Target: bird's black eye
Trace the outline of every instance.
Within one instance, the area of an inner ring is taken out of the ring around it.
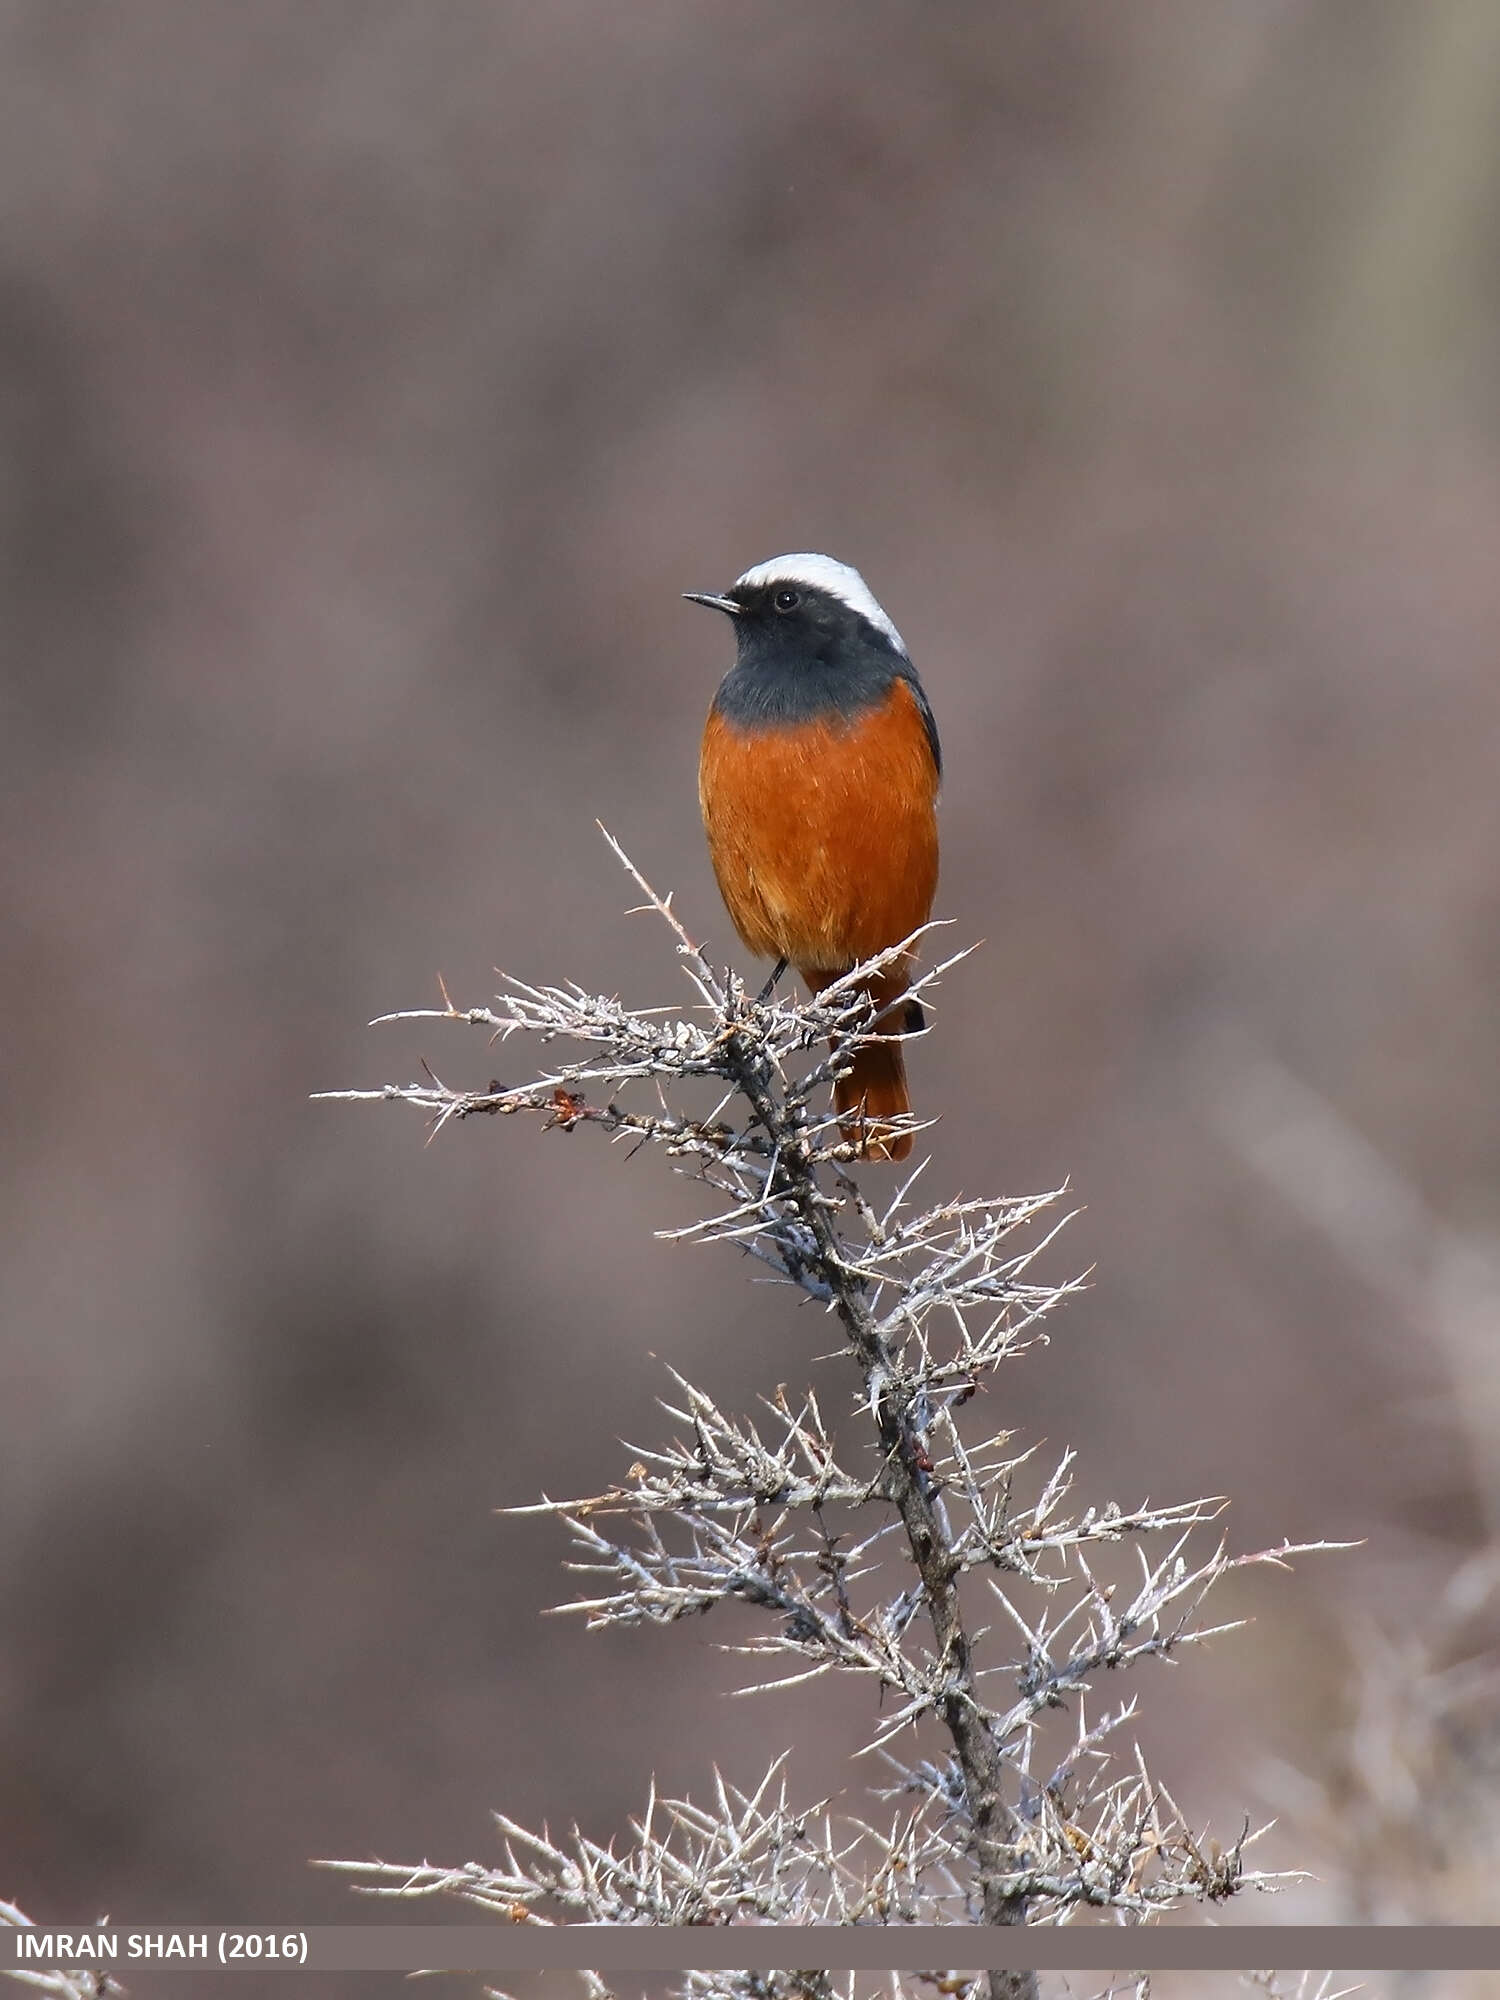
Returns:
[[[774,602],[777,611],[788,612],[796,608],[801,602],[800,593],[794,589],[784,588],[775,593]]]

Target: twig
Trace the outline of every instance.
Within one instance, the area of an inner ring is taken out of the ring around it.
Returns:
[[[941,1725],[949,1750],[943,1760],[893,1766],[903,1814],[886,1826],[835,1824],[822,1807],[793,1809],[782,1756],[750,1794],[718,1782],[712,1807],[652,1797],[623,1857],[577,1832],[562,1846],[501,1819],[507,1859],[501,1870],[336,1863],[374,1894],[459,1896],[524,1921],[546,1921],[539,1906],[583,1922],[1060,1922],[1087,1905],[1137,1920],[1188,1899],[1216,1900],[1271,1880],[1246,1869],[1249,1824],[1224,1848],[1195,1833],[1138,1761],[1111,1777],[1107,1742],[1136,1712],[1131,1700],[1089,1725],[1084,1704],[1095,1680],[1233,1628],[1204,1621],[1204,1601],[1227,1572],[1248,1562],[1284,1564],[1300,1547],[1231,1556],[1222,1537],[1195,1554],[1197,1534],[1220,1517],[1223,1501],[1071,1508],[1072,1454],[1022,1499],[1028,1457],[1002,1433],[966,1440],[958,1416],[1006,1361],[1046,1335],[1046,1320],[1082,1281],[1041,1282],[1035,1268],[1068,1217],[1034,1228],[1062,1195],[913,1205],[920,1166],[879,1211],[851,1176],[855,1153],[824,1108],[823,1092],[873,1035],[869,983],[921,941],[907,938],[807,1000],[757,1001],[734,973],[716,971],[663,898],[606,835],[651,910],[668,925],[695,999],[683,1014],[511,979],[490,1007],[425,1009],[386,1020],[436,1019],[579,1051],[529,1081],[453,1091],[429,1070],[423,1084],[324,1094],[339,1101],[394,1100],[425,1110],[436,1129],[477,1114],[537,1113],[548,1128],[591,1127],[662,1149],[713,1196],[710,1212],[674,1236],[742,1248],[837,1319],[874,1449],[865,1465],[846,1461],[814,1393],[771,1399],[755,1423],[734,1418],[679,1374],[666,1407],[679,1435],[639,1454],[626,1480],[600,1494],[516,1510],[555,1515],[568,1530],[585,1591],[567,1607],[595,1626],[698,1617],[733,1599],[760,1614],[743,1654],[794,1656],[767,1688],[830,1672],[862,1674],[888,1697],[870,1747],[881,1752],[927,1717]],[[978,1569],[1016,1650],[981,1665],[964,1579]],[[701,1077],[725,1086],[711,1118],[674,1109],[673,1089]],[[986,1974],[989,2000],[1030,2000],[1032,1974]],[[1073,1708],[1073,1736],[1032,1776],[1045,1731]],[[925,997],[962,952],[916,980]],[[620,1101],[642,1084],[655,1094],[648,1109]],[[911,1561],[893,1578],[893,1536]],[[995,1679],[1012,1692],[993,1703],[984,1690]]]

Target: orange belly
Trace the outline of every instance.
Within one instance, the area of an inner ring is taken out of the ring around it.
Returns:
[[[928,921],[939,871],[936,820],[937,771],[918,707],[905,681],[897,680],[884,704],[852,719],[747,731],[733,727],[711,712],[704,734],[700,764],[700,799],[712,862],[726,906],[742,941],[758,955],[786,959],[803,972],[832,976],[894,944]]]

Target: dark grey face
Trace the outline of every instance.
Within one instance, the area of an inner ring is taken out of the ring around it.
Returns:
[[[692,599],[728,614],[735,631],[738,660],[719,688],[713,707],[725,720],[741,728],[786,726],[838,717],[849,720],[886,701],[897,678],[907,681],[917,698],[937,766],[942,768],[935,722],[913,665],[885,631],[834,593],[788,578],[754,585],[738,584],[722,598],[697,595]]]
[[[788,657],[800,665],[879,667],[888,675],[906,656],[866,616],[829,591],[790,579],[757,585],[738,584],[729,591],[726,601],[742,607],[733,619],[740,663],[751,658],[773,663]]]

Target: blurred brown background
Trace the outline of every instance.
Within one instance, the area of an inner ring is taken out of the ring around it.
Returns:
[[[425,1147],[413,1114],[308,1103],[315,1089],[524,1063],[442,1028],[365,1030],[378,1011],[490,993],[495,965],[664,1002],[686,988],[593,829],[602,818],[720,954],[731,947],[696,822],[695,743],[728,635],[678,598],[782,549],[823,548],[860,566],[910,642],[947,744],[942,912],[985,943],[913,1060],[920,1109],[939,1113],[933,1188],[1017,1192],[1071,1178],[1082,1214],[1054,1269],[1098,1265],[1094,1289],[1005,1381],[1022,1434],[1079,1447],[1085,1498],[1230,1494],[1238,1544],[1327,1534],[1366,1542],[1245,1590],[1253,1630],[1140,1685],[1152,1754],[1193,1818],[1281,1812],[1268,1854],[1323,1879],[1240,1920],[1422,1915],[1361,1891],[1316,1789],[1355,1790],[1356,1663],[1424,1628],[1500,1509],[1496,1329],[1500,516],[1500,10],[1476,0],[1131,5],[575,5],[19,0],[0,9],[0,465],[6,1205],[0,1393],[0,1887],[42,1920],[346,1920],[349,1896],[309,1855],[489,1856],[488,1808],[618,1830],[650,1778],[688,1789],[800,1743],[806,1792],[845,1785],[869,1716],[841,1687],[740,1704],[711,1626],[607,1640],[538,1614],[563,1591],[557,1536],[493,1508],[604,1484],[655,1431],[667,1359],[739,1409],[828,1347],[827,1329],[723,1256],[653,1239],[693,1212],[693,1190],[594,1141],[485,1122]],[[1442,1863],[1448,1915],[1495,1918],[1492,1878]]]

